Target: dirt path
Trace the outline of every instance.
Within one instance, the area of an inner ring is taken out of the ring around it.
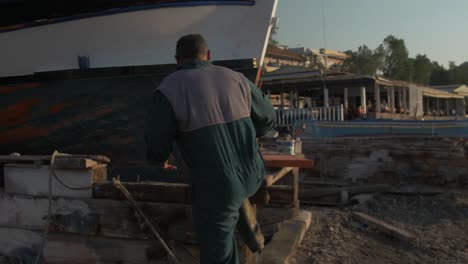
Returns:
[[[291,261],[293,263],[335,263],[366,264],[387,263],[391,264],[410,263],[431,263],[464,264],[468,263],[468,190],[461,190],[435,196],[418,196],[384,195],[377,196],[371,201],[364,204],[342,208],[309,207],[305,209],[312,211],[312,223],[297,253]],[[394,225],[415,235],[416,239],[410,243],[391,238],[353,219],[351,215],[353,211],[363,212]]]

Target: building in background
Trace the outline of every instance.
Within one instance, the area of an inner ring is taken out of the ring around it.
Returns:
[[[306,67],[307,60],[305,56],[295,53],[291,51],[286,47],[276,47],[272,45],[268,45],[268,46],[264,60],[264,69],[267,73],[278,69],[282,67],[287,66]]]
[[[338,51],[329,50],[325,49],[311,49],[303,47],[296,48],[291,48],[287,50],[303,56],[307,58],[306,66],[317,69],[331,69],[338,70],[344,62],[345,60],[349,58],[349,55]]]

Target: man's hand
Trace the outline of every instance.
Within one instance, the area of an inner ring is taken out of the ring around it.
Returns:
[[[172,171],[177,170],[177,167],[173,165],[169,164],[169,161],[166,161],[163,166],[163,170],[166,171]]]

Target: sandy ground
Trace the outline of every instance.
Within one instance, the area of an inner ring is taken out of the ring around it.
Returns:
[[[427,263],[468,264],[468,189],[463,189],[433,196],[380,195],[374,197],[371,201],[361,204],[342,208],[310,207],[303,208],[312,212],[312,223],[300,247],[291,262],[296,263],[358,263],[363,264],[389,263],[393,264],[402,263]],[[382,233],[355,220],[352,216],[353,211],[366,213],[411,233],[417,237],[413,242],[407,242],[389,237]]]

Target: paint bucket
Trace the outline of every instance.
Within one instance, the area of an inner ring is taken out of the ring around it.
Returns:
[[[295,155],[294,146],[295,148],[295,140],[293,139],[288,139],[284,140],[279,140],[275,143],[277,143],[277,149],[279,153],[284,154]]]
[[[90,67],[90,60],[89,56],[78,56],[78,59],[79,69],[89,69]]]

